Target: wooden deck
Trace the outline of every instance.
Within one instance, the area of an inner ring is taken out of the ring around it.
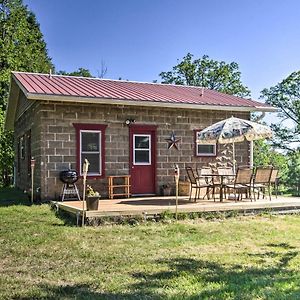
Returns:
[[[225,199],[224,202],[209,200],[199,200],[196,202],[189,202],[187,197],[179,197],[178,213],[186,212],[219,212],[230,211],[249,212],[266,209],[275,210],[300,210],[300,198],[294,197],[272,197],[272,201],[265,199],[259,199],[253,203],[249,199],[237,202]],[[115,199],[111,200],[101,199],[98,210],[85,212],[85,216],[88,218],[92,217],[115,216],[123,216],[152,215],[159,214],[165,211],[175,212],[175,197],[161,197],[146,197],[123,199]],[[56,206],[59,209],[78,216],[82,215],[82,201],[70,201],[60,202],[52,201],[52,204]]]

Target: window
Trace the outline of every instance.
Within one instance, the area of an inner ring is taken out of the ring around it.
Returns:
[[[87,159],[90,163],[88,172],[88,176],[104,176],[104,155],[105,131],[106,125],[90,124],[84,124],[76,123],[78,124],[73,124],[76,129],[77,149],[77,169],[82,176],[82,167],[85,159]]]
[[[216,156],[216,143],[210,144],[203,144],[197,143],[198,133],[202,130],[196,130],[195,133],[195,148],[196,146],[195,152],[196,156]]]
[[[133,137],[133,161],[134,165],[151,165],[151,136],[147,134],[148,135],[142,134],[134,134]]]
[[[86,159],[90,162],[89,169],[89,173],[91,174],[98,175],[102,175],[101,164],[101,131],[94,131],[80,130],[80,151],[81,155],[80,160],[80,166],[82,166],[85,158]]]

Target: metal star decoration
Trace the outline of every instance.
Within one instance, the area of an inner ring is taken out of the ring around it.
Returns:
[[[165,139],[168,143],[168,149],[171,149],[173,147],[178,150],[179,150],[178,147],[177,143],[181,140],[180,138],[178,139],[177,140],[174,132],[174,130],[171,134],[170,138],[166,139]]]

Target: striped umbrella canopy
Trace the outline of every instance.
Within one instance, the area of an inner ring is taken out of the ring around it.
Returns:
[[[233,143],[233,150],[234,168],[235,166],[235,152],[234,143],[245,141],[243,140],[251,141],[268,138],[272,138],[272,131],[268,126],[257,123],[248,120],[232,117],[227,119],[220,121],[204,129],[197,134],[197,143],[204,144],[213,143],[217,143],[215,142],[222,144]]]

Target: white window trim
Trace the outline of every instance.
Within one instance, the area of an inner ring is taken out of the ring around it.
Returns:
[[[133,165],[143,166],[144,165],[151,165],[151,147],[152,143],[151,136],[150,134],[133,134]],[[149,163],[137,163],[135,160],[135,152],[136,150],[139,151],[149,151]],[[136,149],[135,147],[135,137],[140,137],[138,136],[143,137],[148,137],[149,139],[149,148],[140,149]]]
[[[80,158],[79,156],[80,164],[80,176],[82,176],[83,175],[82,170],[82,164],[83,166],[82,158],[82,154],[99,154],[99,173],[94,173],[88,172],[88,176],[101,176],[102,174],[102,139],[101,141],[102,135],[102,131],[100,130],[79,130],[80,142],[80,154],[79,152]],[[99,135],[99,151],[82,151],[82,134],[83,132],[92,133],[98,133]]]
[[[216,143],[206,143],[208,144],[202,143],[204,144],[198,143],[196,142],[195,144],[196,150],[195,152],[197,157],[200,156],[198,157],[204,156],[208,157],[212,156],[216,156],[217,152],[217,150]],[[198,149],[198,145],[204,145],[213,146],[213,151],[214,149],[213,153],[205,153],[203,152],[199,153]],[[196,140],[197,142],[197,137],[198,133],[202,130],[198,130],[200,131],[196,131]]]

